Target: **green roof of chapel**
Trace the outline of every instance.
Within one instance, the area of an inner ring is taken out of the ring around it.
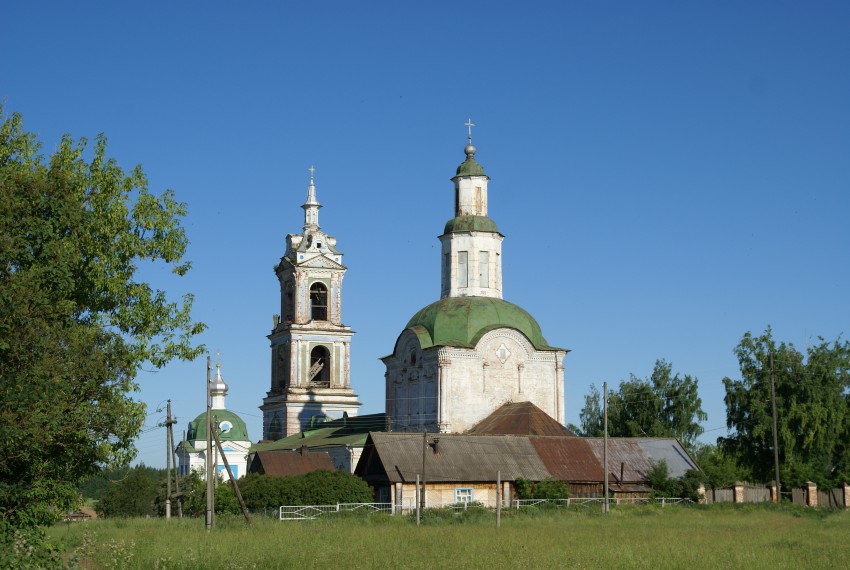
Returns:
[[[539,325],[530,314],[518,306],[498,298],[469,296],[444,298],[423,308],[412,317],[405,328],[410,329],[418,336],[423,349],[432,346],[452,346],[468,348],[474,348],[482,336],[492,330],[500,328],[511,328],[523,334],[537,350],[562,350],[548,345],[543,336]]]
[[[230,430],[226,432],[219,432],[219,439],[222,441],[250,441],[246,424],[238,415],[225,409],[213,409],[212,412],[213,419],[218,421],[219,425],[225,421],[229,421],[232,426]],[[203,412],[190,422],[187,436],[187,440],[206,440],[207,434],[207,429],[206,412]]]

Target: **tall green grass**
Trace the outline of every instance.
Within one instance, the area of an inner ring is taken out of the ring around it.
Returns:
[[[282,521],[258,517],[249,528],[240,517],[219,517],[212,532],[205,531],[202,519],[158,519],[104,520],[58,526],[49,530],[53,541],[63,545],[70,564],[83,568],[225,568],[229,569],[312,568],[654,568],[847,568],[850,557],[850,513],[767,506],[736,508],[721,505],[705,507],[620,506],[604,517],[597,509],[571,510],[505,511],[500,529],[496,529],[494,513],[480,508],[458,513],[447,511],[425,512],[419,528],[412,517],[375,514],[320,518],[312,521]]]

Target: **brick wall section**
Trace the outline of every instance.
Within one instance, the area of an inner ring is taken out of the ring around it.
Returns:
[[[733,503],[744,503],[745,500],[744,491],[745,484],[741,482],[738,482],[733,485],[734,491],[734,496]]]
[[[775,481],[771,482],[770,487],[771,500],[774,504],[779,502],[779,491],[778,489]]]
[[[807,484],[807,502],[808,506],[813,507],[818,507],[817,485],[810,481]]]
[[[844,482],[843,487],[843,503],[845,508],[850,508],[850,485]]]

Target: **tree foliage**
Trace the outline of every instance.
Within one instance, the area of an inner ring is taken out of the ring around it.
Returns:
[[[320,505],[346,503],[373,502],[373,492],[371,487],[360,478],[350,473],[338,471],[318,470],[299,475],[280,477],[255,474],[248,474],[239,485],[247,506],[253,509],[276,508],[282,505]]]
[[[110,483],[108,487],[103,493],[95,508],[98,514],[105,517],[128,517],[155,516],[157,512],[157,500],[160,488],[166,477],[165,470],[152,468],[142,464],[126,471],[123,477]]]
[[[656,361],[651,377],[644,379],[631,375],[629,380],[621,382],[617,391],[609,392],[608,403],[608,424],[609,436],[622,437],[676,437],[689,448],[703,431],[701,424],[707,417],[701,406],[702,402],[698,394],[698,379],[689,375],[672,374],[672,365],[663,360]],[[585,396],[585,404],[580,414],[582,435],[597,437],[603,435],[603,420],[602,397],[595,386],[591,386],[591,393]]]
[[[566,499],[570,496],[568,483],[550,478],[539,481],[531,481],[521,477],[516,480],[517,497],[520,499],[542,499],[553,500]]]
[[[704,478],[703,474],[695,470],[688,470],[683,478],[670,477],[668,464],[663,459],[652,463],[647,475],[647,479],[652,489],[652,497],[688,498],[696,502],[700,497],[699,488]]]
[[[850,343],[838,339],[831,343],[820,338],[818,343],[807,348],[805,355],[789,343],[776,343],[769,327],[761,336],[745,333],[735,350],[741,373],[741,379],[724,378],[727,426],[734,434],[719,440],[721,447],[735,458],[754,481],[771,481],[775,478],[774,469],[770,378],[771,374],[771,356],[776,395],[781,480],[784,485],[798,486],[809,480],[825,485],[847,481],[850,476],[850,412],[848,406],[848,388],[850,384]]]
[[[192,296],[186,295],[178,303],[136,276],[139,263],[170,266],[175,274],[184,276],[190,265],[182,259],[188,242],[180,221],[187,211],[170,190],[158,196],[150,193],[141,166],[125,173],[113,159],[107,157],[105,136],[99,136],[89,150],[87,141],[64,136],[52,156],[45,160],[35,136],[23,130],[21,117],[15,114],[0,123],[0,380],[0,519],[19,526],[49,522],[55,514],[76,507],[79,481],[109,462],[126,463],[134,456],[133,440],[144,420],[144,407],[128,395],[137,389],[134,376],[145,361],[159,368],[174,358],[192,359],[202,351],[191,339],[205,328],[191,319]]]

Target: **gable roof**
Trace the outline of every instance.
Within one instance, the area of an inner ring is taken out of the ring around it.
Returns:
[[[550,475],[527,438],[507,436],[449,434],[428,434],[425,452],[425,479],[429,482],[478,482],[495,481],[499,471],[503,480],[515,480],[520,477],[532,480],[542,480]],[[423,472],[423,433],[400,433],[374,432],[369,434],[363,454],[355,470],[356,474],[367,480],[388,480],[392,482],[412,482]]]
[[[603,439],[565,436],[489,435],[459,434],[428,434],[425,455],[425,479],[431,482],[493,482],[499,472],[503,481],[512,481],[519,477],[539,481],[550,477],[565,482],[590,483],[603,481]],[[687,470],[700,469],[676,438],[608,438],[608,477],[610,482],[645,483],[653,461],[666,460],[671,478],[683,477]],[[423,437],[421,433],[398,433],[374,432],[369,434],[355,473],[368,482],[413,482],[422,473]]]
[[[477,435],[483,434],[498,435],[533,435],[556,436],[576,436],[572,432],[531,402],[507,402],[473,427],[466,433]]]
[[[333,471],[335,470],[329,454],[325,452],[293,451],[277,450],[279,451],[261,451],[256,453],[247,472],[258,473],[273,476],[281,476],[298,475],[309,472],[322,469]]]

